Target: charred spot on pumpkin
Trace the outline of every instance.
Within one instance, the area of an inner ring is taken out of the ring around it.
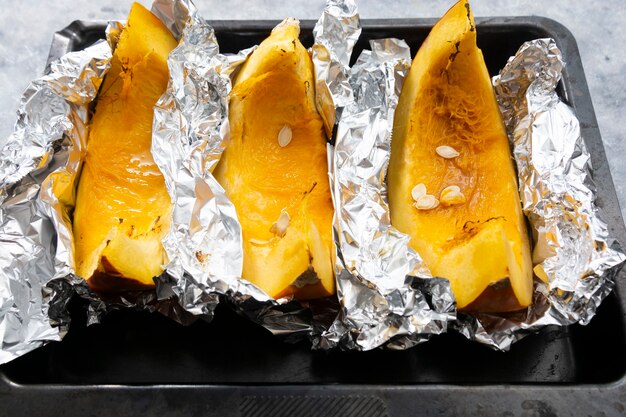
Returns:
[[[310,85],[309,81],[305,81],[304,83],[305,89],[305,94],[308,93],[309,89],[310,89]]]
[[[462,229],[464,233],[469,234],[475,233],[477,226],[478,228],[478,223],[480,223],[480,221],[476,222],[472,221],[468,221],[463,225]]]
[[[457,41],[454,46],[455,48],[455,52],[454,52],[450,55],[449,60],[451,63],[455,60],[457,56],[460,52],[459,45],[460,47],[460,41]]]
[[[495,216],[497,217],[492,217],[485,220],[468,221],[464,224],[462,228],[463,232],[467,234],[472,235],[476,234],[484,225],[491,221],[500,220],[506,221],[506,218],[503,216]]]
[[[451,84],[451,82],[450,75],[448,71],[448,67],[445,67],[441,69],[440,74],[439,74],[441,78],[445,77],[447,85]],[[453,62],[449,60],[449,63]]]
[[[510,282],[508,278],[504,278],[491,284],[489,285],[495,290],[501,290],[510,287]],[[507,269],[507,274],[508,272],[508,267]]]
[[[468,305],[460,310],[464,312],[476,312],[489,313],[491,312],[503,314],[517,312],[524,309],[519,303],[515,295],[509,278],[504,278],[487,286],[481,295]]]
[[[312,267],[310,267],[305,271],[297,278],[293,282],[291,285],[297,288],[301,288],[312,285],[315,285],[319,283],[319,279],[316,273]]]
[[[317,182],[314,182],[312,186],[309,190],[304,193],[306,196],[306,194],[310,194],[315,188],[317,186]]]
[[[93,100],[88,106],[88,120],[92,120],[91,119],[94,115],[95,114],[96,106],[95,104],[96,100]],[[100,93],[100,92],[106,90],[102,87],[104,86],[104,82],[103,82],[98,93],[99,95]],[[73,213],[71,215],[73,218]]]
[[[470,24],[470,32],[473,32],[475,29],[475,27],[473,23],[473,19],[471,17],[471,11],[470,7],[469,2],[465,2],[465,7],[467,11],[467,17]]]
[[[108,270],[104,272],[100,271],[95,271],[91,278],[89,278],[88,283],[91,289],[99,293],[114,293],[130,291],[135,291],[133,290],[142,291],[152,287],[136,280],[123,277],[119,274]]]
[[[104,271],[107,275],[112,276],[123,277],[123,276],[120,271],[115,268],[113,264],[110,262],[106,256],[102,256],[100,260],[101,265]]]
[[[122,69],[122,73],[120,75],[124,84],[125,88],[127,88],[128,84],[132,83],[133,75],[133,70],[131,66],[130,61],[128,57],[123,57],[120,61]]]
[[[161,217],[159,214],[154,221],[152,226],[151,229],[152,232],[160,232],[161,228],[161,224],[159,222],[161,218]]]

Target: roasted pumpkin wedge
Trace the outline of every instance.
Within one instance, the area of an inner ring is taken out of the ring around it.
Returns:
[[[335,290],[334,275],[334,249],[332,239],[332,225],[333,209],[329,185],[325,136],[323,122],[315,107],[312,59],[299,40],[299,21],[285,18],[251,55],[236,76],[230,98],[229,120],[231,130],[229,143],[214,173],[235,207],[242,226],[243,244],[243,277],[256,285],[273,297],[293,296],[298,299],[313,299],[333,294]]]
[[[167,260],[161,241],[169,228],[171,213],[171,201],[167,192],[162,174],[156,165],[151,154],[153,107],[166,88],[168,80],[167,56],[178,43],[159,19],[139,4],[134,3],[125,28],[122,32],[112,60],[111,67],[104,80],[98,95],[94,114],[90,125],[86,155],[80,176],[73,219],[76,274],[86,279],[94,289],[103,290],[128,289],[153,285],[153,277],[160,275]]]
[[[434,275],[449,278],[459,309],[492,312],[512,311],[528,306],[532,299],[533,274],[527,230],[518,194],[517,181],[506,132],[482,54],[476,43],[476,29],[469,2],[462,0],[452,7],[434,27],[416,55],[400,96],[396,112],[387,181],[391,220],[394,226],[411,237],[410,244],[421,256]]]

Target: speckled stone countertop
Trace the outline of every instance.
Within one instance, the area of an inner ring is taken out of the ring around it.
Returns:
[[[626,41],[626,3],[621,0],[605,0],[592,2],[580,0],[554,0],[546,3],[533,0],[474,0],[473,7],[475,16],[539,15],[554,19],[562,23],[574,34],[579,46],[588,83],[623,214],[626,218],[626,165],[623,161],[626,151],[626,129],[622,126],[626,99],[626,57],[622,51]],[[132,0],[106,0],[98,1],[76,0],[33,0],[23,1],[1,0],[3,6],[0,15],[0,146],[12,130],[21,93],[30,81],[40,75],[43,70],[53,32],[57,31],[76,19],[125,19]],[[325,0],[195,0],[196,4],[204,17],[211,20],[230,19],[281,19],[287,15],[303,19],[318,19]],[[394,18],[439,17],[453,4],[455,0],[397,0],[393,1],[359,0],[361,18]],[[141,0],[148,6],[152,0]]]

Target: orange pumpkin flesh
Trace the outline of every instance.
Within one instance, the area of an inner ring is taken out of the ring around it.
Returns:
[[[171,202],[162,176],[151,155],[153,107],[166,88],[168,80],[167,56],[178,43],[160,20],[138,3],[132,6],[126,27],[121,34],[108,72],[98,95],[87,144],[87,153],[80,176],[73,219],[76,273],[87,280],[93,288],[104,290],[127,289],[153,285],[153,277],[160,275],[167,260],[161,241],[169,229]]]
[[[533,276],[528,236],[518,194],[516,177],[506,133],[482,54],[476,43],[476,30],[469,4],[462,0],[452,7],[435,26],[417,53],[403,88],[396,111],[387,181],[391,220],[394,226],[411,237],[410,244],[421,256],[434,275],[449,279],[459,308],[498,312],[520,309],[531,304]],[[412,191],[417,184],[424,184],[428,193],[440,200],[440,205],[427,209],[416,209]],[[447,205],[441,191],[450,186],[458,186],[464,201]],[[458,152],[458,156],[449,153],[444,158],[436,151],[445,145]],[[488,289],[489,301],[474,303]],[[493,285],[508,279],[511,291],[504,284]]]
[[[334,284],[332,226],[333,208],[329,185],[325,136],[322,119],[315,108],[312,60],[298,39],[299,31],[298,21],[287,19],[272,31],[271,35],[258,46],[238,73],[231,93],[229,114],[230,130],[230,141],[214,173],[235,206],[242,228],[244,257],[242,276],[273,297],[293,296],[299,299],[310,299],[334,294]],[[274,226],[283,211],[290,218],[284,232],[278,234]],[[280,135],[291,140],[282,147],[278,140]]]

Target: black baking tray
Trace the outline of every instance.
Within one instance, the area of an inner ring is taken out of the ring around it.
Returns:
[[[616,289],[606,300],[589,326],[550,327],[515,344],[508,353],[496,352],[454,334],[442,335],[407,351],[338,352],[311,352],[307,343],[287,344],[221,306],[213,323],[198,322],[186,328],[158,314],[118,310],[103,319],[102,324],[86,327],[79,303],[75,304],[71,330],[62,342],[50,344],[0,367],[0,415],[128,416],[132,415],[249,417],[256,416],[388,417],[458,415],[487,416],[598,416],[625,415],[626,403],[626,338],[625,327],[626,272],[619,273]],[[495,74],[524,41],[542,37],[554,37],[567,63],[559,89],[560,96],[576,110],[592,161],[599,199],[612,235],[626,243],[626,234],[575,39],[565,27],[552,20],[539,17],[477,18],[478,40],[491,74]],[[371,38],[393,37],[406,39],[414,55],[436,20],[432,19],[363,20],[363,33],[355,49],[353,61]],[[277,21],[215,21],[214,25],[223,52],[234,52],[263,41]],[[68,51],[80,49],[103,37],[105,25],[101,22],[76,21],[55,35],[50,54],[52,60]],[[301,38],[306,47],[312,44],[312,21],[303,21]]]

